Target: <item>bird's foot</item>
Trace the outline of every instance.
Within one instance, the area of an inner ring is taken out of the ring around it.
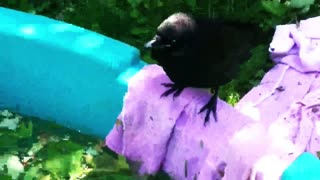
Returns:
[[[201,113],[205,111],[206,111],[206,115],[205,117],[204,124],[205,126],[208,121],[209,123],[210,115],[211,111],[214,117],[216,123],[218,121],[217,118],[216,112],[217,106],[217,100],[218,96],[217,95],[217,90],[212,97],[210,99],[207,104],[200,109],[199,113]]]
[[[161,85],[165,86],[165,87],[169,89],[165,91],[161,96],[162,97],[166,97],[171,94],[173,93],[173,97],[175,98],[175,97],[179,96],[184,89],[186,87],[182,87],[177,85],[173,83],[162,83]]]
[[[211,98],[207,104],[200,109],[199,113],[201,113],[205,111],[206,111],[206,114],[205,118],[204,123],[205,126],[207,122],[209,122],[210,117],[210,113],[212,112],[216,123],[217,121],[216,110],[217,102],[217,98],[213,97],[211,97]]]

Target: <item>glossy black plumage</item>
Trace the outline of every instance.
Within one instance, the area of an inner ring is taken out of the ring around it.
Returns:
[[[166,96],[173,94],[176,98],[186,87],[211,88],[215,91],[213,96],[210,100],[199,112],[206,111],[205,123],[209,121],[210,112],[212,112],[217,121],[216,112],[217,96],[219,86],[224,85],[237,75],[241,63],[250,58],[250,50],[258,44],[261,40],[263,33],[257,26],[248,23],[230,22],[206,18],[195,18],[189,15],[182,13],[175,13],[161,23],[157,29],[155,37],[144,46],[151,49],[151,57],[157,61],[161,65],[173,84],[166,82],[160,82],[169,89],[161,95]]]

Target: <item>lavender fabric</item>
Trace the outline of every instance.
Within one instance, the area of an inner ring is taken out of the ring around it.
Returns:
[[[205,113],[198,114],[201,107],[209,100],[210,96],[209,92],[201,89],[186,88],[179,97],[174,99],[170,96],[166,98],[159,98],[165,89],[160,83],[170,81],[161,67],[157,65],[150,65],[145,67],[130,80],[128,92],[125,96],[124,101],[123,109],[118,118],[118,122],[106,138],[106,143],[109,148],[133,161],[140,162],[139,174],[151,174],[157,172],[161,167],[175,179],[192,179],[196,176],[206,179],[213,177],[220,177],[224,171],[224,158],[218,156],[225,153],[228,147],[228,141],[236,131],[240,130],[250,119],[235,110],[225,102],[218,100],[218,106],[217,115],[220,120],[217,124],[211,115],[211,121],[204,127],[204,117]]]
[[[114,127],[106,138],[106,145],[115,152],[124,156],[128,159],[139,163],[138,170],[140,174],[151,174],[157,172],[161,168],[171,175],[172,179],[190,179],[207,180],[211,179],[242,180],[279,179],[282,173],[295,158],[305,151],[314,153],[320,149],[319,137],[320,131],[320,81],[318,77],[320,68],[318,40],[320,36],[320,16],[302,21],[299,28],[294,25],[278,25],[269,49],[272,58],[277,64],[265,75],[260,84],[247,93],[234,108],[218,99],[218,122],[211,121],[206,127],[203,126],[204,114],[198,114],[199,109],[209,100],[210,94],[202,89],[186,88],[179,97],[174,99],[170,96],[166,98],[159,98],[165,90],[161,83],[170,81],[160,66],[154,65],[146,66],[130,80],[124,100],[123,108]]]
[[[299,28],[292,24],[277,26],[274,36],[269,49],[272,59],[277,63],[264,77],[259,85],[255,87],[242,98],[235,108],[253,119],[258,125],[251,128],[245,128],[235,134],[229,145],[236,150],[240,150],[230,163],[226,171],[225,179],[232,179],[243,174],[238,166],[241,164],[246,167],[246,171],[251,174],[251,178],[257,177],[259,179],[279,179],[282,173],[301,153],[306,151],[316,154],[320,149],[319,137],[320,131],[320,126],[319,122],[320,118],[320,81],[319,77],[320,65],[320,51],[318,43],[320,36],[320,17],[316,17],[301,21]],[[241,147],[258,143],[260,141],[265,142],[250,150],[245,150]],[[256,137],[252,139],[247,139],[243,138],[242,134]],[[257,135],[254,130],[258,127],[262,128]]]
[[[320,68],[320,17],[316,17],[301,21],[299,27],[294,24],[281,25],[277,25],[273,40],[270,44],[269,50],[274,61],[283,63],[288,65],[298,71],[303,72],[319,72]]]

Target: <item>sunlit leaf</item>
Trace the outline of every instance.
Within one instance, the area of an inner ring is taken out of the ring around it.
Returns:
[[[303,8],[308,7],[313,4],[314,4],[315,0],[291,0],[290,3],[290,7],[297,8]]]
[[[20,122],[19,118],[11,118],[5,117],[7,118],[3,118],[2,121],[0,118],[0,129],[3,128],[5,128],[11,130],[16,130],[16,129],[18,126],[19,120]]]
[[[284,16],[287,11],[287,8],[282,4],[278,1],[276,0],[263,0],[261,1],[263,8],[264,6],[264,9],[272,14],[281,17],[279,16]]]
[[[17,136],[21,138],[31,137],[32,135],[32,131],[33,125],[31,121],[26,122],[28,123],[22,122],[24,123],[20,123],[20,125],[18,129],[17,130]]]
[[[121,169],[129,169],[129,165],[128,165],[124,156],[119,156],[118,159],[118,167]]]
[[[38,151],[42,149],[43,147],[42,143],[38,142],[37,143],[33,143],[32,148],[26,153],[30,156],[31,156],[35,155]]]
[[[17,179],[19,177],[20,173],[24,172],[24,167],[21,163],[19,159],[20,158],[16,156],[12,156],[7,159],[7,163],[6,165],[8,170],[8,174],[12,176],[11,177],[14,179]]]
[[[49,174],[45,174],[41,171],[42,167],[42,165],[40,164],[37,165],[32,167],[28,169],[25,173],[24,180],[34,180],[34,178],[41,180],[51,180],[50,176]]]

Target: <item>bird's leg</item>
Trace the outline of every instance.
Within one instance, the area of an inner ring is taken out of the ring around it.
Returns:
[[[216,113],[217,106],[218,90],[220,88],[216,88],[213,95],[210,99],[207,104],[200,109],[199,113],[201,113],[206,110],[206,114],[204,124],[205,126],[206,124],[209,120],[210,116],[210,112],[212,112],[215,120],[215,122],[217,122],[217,118]],[[212,93],[212,88],[211,91]]]
[[[172,83],[162,83],[161,85],[165,86],[165,87],[169,89],[165,91],[161,96],[161,97],[165,97],[173,93],[173,97],[175,97],[179,96],[184,89],[185,87],[177,85],[178,84]]]

